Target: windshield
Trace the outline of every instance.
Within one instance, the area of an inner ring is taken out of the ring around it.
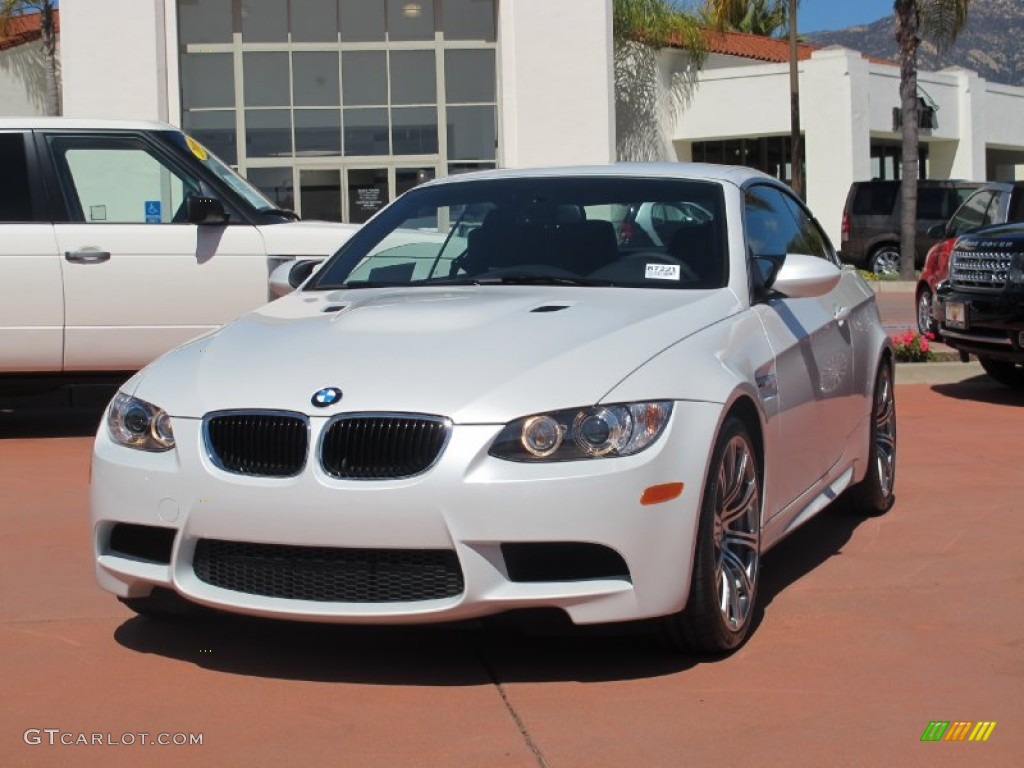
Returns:
[[[693,289],[723,287],[727,280],[726,233],[722,186],[713,182],[613,177],[540,177],[464,180],[412,188],[365,225],[324,267],[306,290],[390,286],[514,283]],[[700,211],[700,216],[636,216],[635,211],[662,208],[669,202],[673,210]],[[635,235],[643,228],[650,230],[643,240]]]
[[[275,204],[270,201],[260,192],[215,155],[192,137],[179,133],[173,133],[172,140],[195,156],[203,166],[209,170],[253,207],[261,211],[276,210]]]

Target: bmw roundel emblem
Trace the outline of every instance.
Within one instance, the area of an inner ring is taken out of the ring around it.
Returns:
[[[311,397],[311,402],[313,406],[322,408],[330,406],[341,400],[342,396],[342,391],[335,387],[328,387],[318,391]]]

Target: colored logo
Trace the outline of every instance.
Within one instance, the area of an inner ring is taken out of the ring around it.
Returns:
[[[921,742],[952,741],[987,741],[991,735],[996,725],[996,721],[930,721],[921,738]]]
[[[311,401],[313,406],[322,408],[330,406],[341,400],[342,396],[342,391],[335,387],[330,387],[319,390],[312,396]]]

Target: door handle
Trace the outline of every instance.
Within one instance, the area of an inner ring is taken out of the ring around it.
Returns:
[[[110,259],[111,255],[109,251],[104,251],[94,248],[85,248],[78,250],[65,252],[65,259],[70,262],[76,263],[89,264],[106,262]]]
[[[834,318],[839,325],[843,325],[849,319],[851,312],[850,308],[840,305],[836,305],[834,308]]]

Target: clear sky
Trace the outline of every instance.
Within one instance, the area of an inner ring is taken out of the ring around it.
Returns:
[[[800,33],[810,33],[818,31],[842,29],[846,27],[874,22],[883,17],[893,17],[893,0],[800,0],[797,16],[797,28]]]
[[[893,12],[893,0],[800,0],[798,8],[798,30],[801,34],[827,30],[835,30],[857,25],[871,23],[883,17],[891,17]],[[693,9],[703,4],[701,0],[672,0],[677,7]]]

